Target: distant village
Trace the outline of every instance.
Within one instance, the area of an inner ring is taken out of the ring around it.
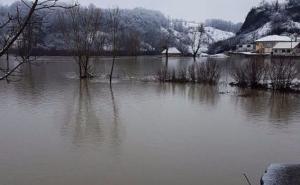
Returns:
[[[262,55],[266,56],[270,55],[275,56],[299,56],[300,58],[300,37],[294,36],[293,37],[276,35],[269,35],[256,40],[252,43],[240,44],[236,46],[235,50],[229,52],[229,54],[253,55]],[[175,47],[172,47],[168,49],[168,55],[171,56],[176,57],[183,56],[182,52],[180,51]],[[167,50],[163,50],[161,54],[166,55]],[[206,56],[206,54],[202,52],[201,56]]]
[[[264,55],[285,56],[300,56],[300,38],[296,36],[291,37],[285,36],[274,35],[270,35],[256,40],[254,43],[242,44],[236,46],[236,51],[232,53],[249,55],[253,54],[260,55]]]

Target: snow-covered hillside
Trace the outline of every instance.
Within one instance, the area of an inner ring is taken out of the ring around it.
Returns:
[[[235,34],[231,32],[228,32],[224,31],[211,27],[205,27],[205,31],[208,36],[209,36],[213,43],[216,42],[223,40],[225,40],[231,37],[235,36]]]
[[[207,52],[208,48],[210,45],[215,43],[219,41],[225,40],[229,38],[234,37],[235,35],[234,33],[230,32],[223,31],[212,27],[204,27],[205,31],[204,35],[202,37],[201,52]],[[190,26],[189,29],[190,27],[189,34],[190,32],[189,37],[192,38],[193,36],[193,32],[196,28],[198,25],[193,24],[194,27]],[[199,34],[197,34],[197,38],[198,37],[196,40],[198,40],[199,37]],[[189,47],[189,50],[191,50],[191,47]]]
[[[117,34],[118,38],[118,48],[121,54],[159,54],[166,45],[163,47],[163,42],[167,40],[167,47],[175,47],[182,52],[187,52],[190,50],[193,38],[200,24],[196,22],[190,22],[183,20],[169,19],[162,12],[140,8],[136,8],[134,9],[120,9],[119,26],[120,29]],[[38,40],[37,47],[40,49],[55,51],[61,51],[70,49],[68,44],[65,41],[61,24],[61,16],[57,15],[65,15],[66,22],[64,27],[70,29],[72,25],[68,21],[73,19],[62,9],[58,9],[55,11],[49,11],[47,10],[39,12],[39,15],[42,19],[39,30],[36,30],[37,42]],[[101,45],[101,51],[110,51],[112,39],[110,23],[110,9],[101,9],[101,20],[99,24],[97,32],[102,34],[97,34],[97,37]],[[201,37],[201,51],[207,51],[208,46],[218,41],[227,39],[234,36],[236,34],[229,32],[220,30],[213,27],[204,27],[205,32]],[[6,19],[7,12],[13,11],[16,5],[6,6],[0,6],[0,26]],[[92,6],[90,7],[81,7],[79,11],[94,11]],[[0,37],[6,34],[5,31],[9,32],[10,31],[1,29],[0,32]],[[79,26],[81,32],[85,32],[85,26]],[[198,38],[193,40],[199,40]]]
[[[199,23],[193,22],[186,22],[182,24],[181,25],[179,30],[178,28],[178,24],[177,27],[173,25],[169,28],[169,32],[173,35],[175,39],[175,43],[171,43],[174,45],[184,53],[192,53],[192,50],[193,40],[197,41],[195,42],[196,46],[198,44],[200,33],[196,31],[199,26]],[[201,52],[207,52],[209,46],[212,44],[235,36],[235,34],[231,32],[224,31],[211,27],[204,27],[204,32],[201,36],[201,46],[200,48]],[[168,29],[164,28],[161,28],[162,32],[166,34],[168,33]]]

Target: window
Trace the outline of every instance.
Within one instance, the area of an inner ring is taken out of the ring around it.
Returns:
[[[285,53],[287,51],[284,49],[283,48],[282,53]]]
[[[251,48],[251,45],[247,45],[248,48]]]
[[[273,51],[276,53],[279,51],[276,49]]]
[[[291,53],[291,50],[289,49],[288,48],[287,53]]]

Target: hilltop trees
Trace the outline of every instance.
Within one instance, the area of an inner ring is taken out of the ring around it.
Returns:
[[[287,6],[291,6],[300,5],[300,4],[299,0],[286,0],[287,4]]]

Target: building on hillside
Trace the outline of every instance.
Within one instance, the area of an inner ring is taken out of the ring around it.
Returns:
[[[168,56],[171,57],[177,57],[182,56],[182,54],[176,47],[172,47],[168,49]],[[163,50],[161,54],[164,55],[166,55],[167,50],[165,50],[167,49]]]
[[[253,44],[241,44],[236,46],[236,51],[239,52],[254,52],[255,50],[255,45]]]
[[[273,50],[273,48],[277,43],[281,42],[287,42],[291,43],[292,41],[292,39],[291,38],[287,36],[272,35],[261,38],[255,41],[255,49],[257,53],[264,54],[271,54]]]
[[[288,56],[292,55],[297,56],[295,55],[300,55],[300,42],[278,42],[273,48],[272,53],[273,55],[282,56]]]

